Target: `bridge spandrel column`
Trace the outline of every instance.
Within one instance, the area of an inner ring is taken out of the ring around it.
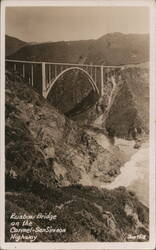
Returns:
[[[104,69],[102,65],[101,67],[101,96],[103,96],[104,92]]]
[[[22,75],[24,79],[25,77],[25,64],[23,64],[22,67]]]
[[[34,83],[33,79],[34,81],[34,65],[32,63],[31,68],[31,84],[33,88]]]

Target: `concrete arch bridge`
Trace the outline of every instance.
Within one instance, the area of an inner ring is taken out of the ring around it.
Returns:
[[[86,77],[92,88],[98,95],[99,97],[104,96],[107,83],[110,82],[112,83],[112,90],[113,88],[113,82],[110,78],[116,75],[119,77],[119,72],[122,67],[120,66],[112,66],[94,65],[76,64],[64,63],[60,63],[42,62],[26,61],[12,60],[6,59],[6,69],[14,73],[18,73],[19,75],[23,77],[26,82],[33,87],[45,98],[47,98],[49,94],[52,90],[54,85],[57,84],[58,80],[65,74],[72,71],[78,71],[83,73],[84,77]]]

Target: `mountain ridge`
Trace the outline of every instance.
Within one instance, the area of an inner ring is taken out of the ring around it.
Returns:
[[[5,38],[6,56],[10,56],[10,55],[15,53],[16,52],[21,48],[25,46],[28,43],[24,41],[12,36],[8,35],[6,35]]]
[[[118,65],[139,63],[143,63],[149,60],[149,34],[123,34],[118,32],[116,33],[111,33],[104,35],[97,39],[84,40],[74,41],[65,41],[42,43],[25,46],[25,47],[20,49],[9,57],[9,59],[26,60],[46,61],[61,62],[78,63],[104,65]]]

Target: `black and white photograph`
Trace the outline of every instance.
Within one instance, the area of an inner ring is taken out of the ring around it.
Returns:
[[[121,243],[120,249],[125,249],[128,245],[133,249],[153,249],[147,247],[153,243],[154,221],[154,184],[154,172],[155,136],[153,123],[154,119],[154,82],[152,54],[153,35],[151,17],[154,7],[154,1],[109,1],[93,1],[89,4],[82,1],[56,1],[50,1],[44,5],[44,1],[29,2],[15,1],[2,1],[3,7],[3,33],[1,37],[3,50],[2,61],[3,76],[1,89],[3,93],[0,104],[5,106],[1,121],[2,128],[1,153],[1,161],[3,168],[4,213],[1,232],[4,237],[2,245],[12,249],[29,246],[41,247],[40,243],[48,243],[49,249],[78,249],[96,249],[96,243],[99,249],[115,249],[108,244]]]

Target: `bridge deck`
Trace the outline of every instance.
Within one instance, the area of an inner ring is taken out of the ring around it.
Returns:
[[[115,66],[111,65],[111,66],[100,65],[96,65],[82,64],[66,63],[61,63],[47,62],[39,61],[41,62],[35,61],[28,61],[18,60],[6,59],[7,62],[24,63],[37,64],[41,64],[43,63],[53,65],[71,66],[84,67],[91,67],[102,68],[100,67],[107,68],[121,68],[124,66]]]

